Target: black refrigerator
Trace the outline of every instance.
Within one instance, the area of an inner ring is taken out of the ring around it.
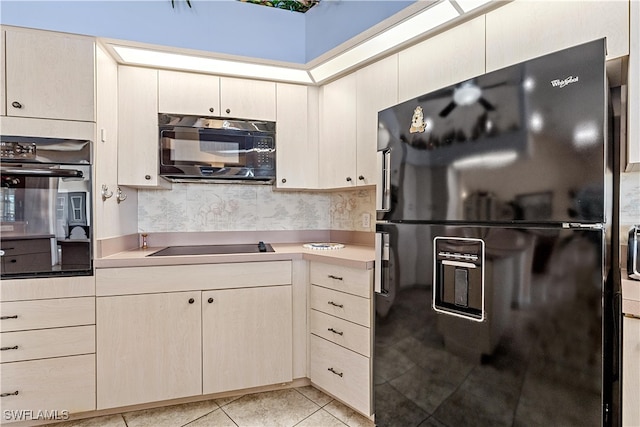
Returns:
[[[600,39],[492,72],[424,95],[379,112],[376,244],[374,386],[375,423],[379,426],[594,426],[619,424],[619,292],[611,265],[616,226],[612,213],[617,176],[613,143],[614,131],[605,60],[606,40]]]

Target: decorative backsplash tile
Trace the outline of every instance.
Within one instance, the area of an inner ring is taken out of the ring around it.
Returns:
[[[640,172],[633,173],[622,173],[620,177],[620,234],[621,242],[626,244],[629,229],[632,224],[640,224]]]
[[[344,190],[335,192],[287,191],[274,191],[273,187],[260,185],[213,185],[187,184],[173,184],[172,190],[138,190],[138,232],[207,231],[305,230],[325,230],[374,231],[375,205],[375,189]],[[363,227],[363,214],[369,214],[369,227]]]

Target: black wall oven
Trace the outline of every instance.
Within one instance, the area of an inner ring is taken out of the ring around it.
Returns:
[[[0,202],[0,270],[2,279],[15,278],[82,275],[92,275],[92,219],[91,141],[83,140],[14,136],[0,136],[1,159]]]

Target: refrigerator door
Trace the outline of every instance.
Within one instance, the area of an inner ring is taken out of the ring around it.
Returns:
[[[383,255],[382,293],[376,295],[374,374],[375,388],[375,421],[377,426],[460,425],[488,426],[539,425],[606,425],[604,405],[611,401],[610,351],[603,351],[603,291],[603,232],[599,230],[578,231],[565,229],[405,224],[377,224],[378,240],[388,242],[387,254]],[[471,242],[472,246],[450,245],[437,250],[442,253],[471,255],[482,250],[482,264],[469,259],[449,262],[445,267],[454,269],[451,275],[452,303],[460,307],[471,306],[472,297],[463,288],[480,276],[484,277],[483,320],[434,310],[434,290],[438,293],[438,255],[434,256],[434,240]]]
[[[382,188],[378,219],[389,221],[437,221],[533,223],[605,223],[605,199],[606,81],[604,55],[604,40],[598,40],[474,78],[460,84],[444,88],[379,112],[378,148],[385,156],[379,162]]]

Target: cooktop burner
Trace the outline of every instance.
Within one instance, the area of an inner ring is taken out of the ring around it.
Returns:
[[[195,255],[231,254],[248,253],[274,252],[274,250],[270,244],[266,244],[262,241],[257,244],[240,244],[218,245],[203,245],[181,246],[171,246],[148,255],[146,256],[172,256]]]

